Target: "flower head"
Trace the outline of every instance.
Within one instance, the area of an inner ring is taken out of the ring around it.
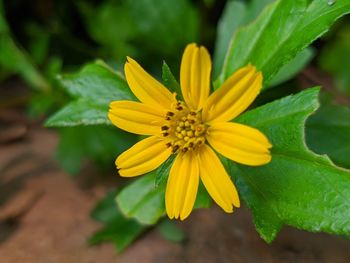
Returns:
[[[182,59],[180,73],[180,84],[184,101],[177,100],[176,95],[172,93],[159,82],[147,73],[137,62],[130,58],[125,65],[125,73],[127,81],[132,91],[141,102],[125,101],[115,101],[110,104],[109,118],[117,127],[132,133],[151,136],[137,143],[118,157],[116,163],[120,176],[131,177],[144,174],[157,168],[173,154],[177,155],[171,168],[167,183],[165,200],[167,213],[170,219],[175,218],[185,219],[191,213],[196,197],[200,179],[212,198],[227,213],[233,212],[233,207],[239,207],[240,203],[237,191],[231,179],[213,149],[224,156],[236,162],[247,165],[256,166],[268,163],[272,159],[269,150],[272,146],[264,134],[254,128],[230,121],[243,112],[253,101],[261,90],[263,78],[261,72],[257,72],[255,67],[250,65],[240,69],[224,82],[222,86],[210,95],[211,60],[208,52],[203,46],[199,47],[195,44],[189,44],[185,49]]]

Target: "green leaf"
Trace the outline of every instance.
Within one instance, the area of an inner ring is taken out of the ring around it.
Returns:
[[[247,26],[240,29],[234,34],[230,43],[228,51],[225,58],[225,62],[220,75],[216,82],[216,87],[220,86],[235,70],[250,63],[254,65],[263,72],[265,85],[268,84],[281,67],[296,56],[299,52],[305,48],[313,41],[327,31],[337,18],[350,12],[350,2],[347,0],[337,0],[335,4],[329,5],[327,1],[293,0],[277,0],[264,9],[264,10],[256,20]]]
[[[83,161],[87,158],[94,160],[96,164],[102,167],[112,167],[115,159],[119,154],[133,145],[136,141],[136,136],[120,130],[114,127],[98,126],[78,126],[59,129],[60,139],[56,152],[56,157],[64,170],[73,175],[76,175],[80,170]]]
[[[126,248],[129,245],[143,232],[147,229],[147,226],[141,225],[134,220],[130,219],[126,219],[118,209],[114,201],[114,198],[116,194],[116,191],[111,191],[100,201],[91,213],[91,217],[100,222],[104,224],[104,227],[96,232],[90,237],[89,242],[92,246],[104,242],[114,242],[116,249],[120,252]]]
[[[167,219],[165,219],[159,224],[157,228],[161,235],[166,239],[173,242],[181,242],[185,240],[185,235],[183,231],[176,225],[176,223]]]
[[[232,1],[228,1],[225,7],[224,12],[219,22],[217,39],[215,47],[214,58],[214,78],[218,75],[224,61],[224,58],[230,43],[231,37],[236,33],[240,26],[247,25],[256,18],[266,5],[270,4],[274,0],[253,0],[250,2]],[[307,48],[299,53],[296,57],[282,67],[270,82],[268,87],[274,87],[292,78],[307,65],[313,57],[314,52],[311,48]]]
[[[337,164],[346,168],[350,169],[350,107],[338,105],[326,101],[321,104],[321,106],[315,115],[311,116],[306,123],[306,137],[309,147],[314,151],[320,154],[326,154]]]
[[[253,0],[249,2],[236,0],[231,0],[226,3],[223,13],[218,23],[217,36],[215,46],[213,68],[213,76],[216,78],[220,72],[224,62],[225,55],[227,51],[232,37],[235,33],[239,27],[247,24],[254,20],[265,6],[275,0]]]
[[[319,57],[319,64],[322,69],[327,72],[331,74],[335,79],[336,88],[340,91],[345,95],[350,96],[350,76],[349,72],[350,64],[350,25],[344,20],[343,26],[339,28],[337,34],[329,40],[323,48]]]
[[[304,126],[306,118],[318,108],[318,97],[319,88],[307,90],[295,95],[278,100],[248,112],[244,114],[235,121],[257,128],[267,136],[272,143],[272,161],[267,165],[256,167],[251,167],[240,165],[230,162],[230,171],[238,188],[241,197],[252,211],[256,228],[259,233],[267,242],[271,242],[275,237],[283,224],[314,232],[325,232],[343,235],[350,235],[350,222],[349,218],[350,212],[350,175],[349,171],[336,167],[326,157],[317,155],[306,148],[304,137]]]
[[[172,92],[177,94],[177,98],[181,100],[183,100],[181,88],[176,79],[172,73],[169,67],[164,60],[162,68],[162,77],[164,85]]]
[[[155,186],[157,187],[163,182],[167,179],[170,172],[171,167],[174,161],[176,155],[174,154],[172,154],[156,171]]]
[[[88,101],[90,101],[98,105],[104,106],[108,105],[111,101],[118,100],[135,100],[135,98],[121,74],[112,70],[101,62],[87,64],[81,71],[75,74],[67,74],[59,76],[58,79],[63,87],[66,89],[69,94],[78,99],[83,98]]]
[[[76,98],[76,100],[70,103],[48,119],[45,125],[49,127],[59,127],[85,125],[111,124],[107,116],[109,103],[116,100],[137,100],[129,88],[125,80],[119,73],[114,71],[101,61],[96,61],[98,62],[86,65],[81,71],[75,74],[66,74],[58,77],[58,81],[70,95]]]
[[[146,224],[155,224],[161,216],[165,214],[164,200],[165,190],[165,185],[163,184],[156,188],[155,186],[156,172],[151,172],[125,187],[117,196],[116,200],[122,212],[128,217],[132,217],[141,223]]]
[[[68,104],[61,109],[47,120],[45,124],[46,127],[61,127],[83,125],[94,125],[105,124],[109,125],[112,123],[107,119],[108,108],[108,104],[104,105],[98,105],[91,101],[83,99],[79,99]]]

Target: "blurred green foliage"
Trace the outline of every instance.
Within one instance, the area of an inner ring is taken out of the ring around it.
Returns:
[[[198,10],[194,8],[190,2],[186,0],[141,0],[136,2],[131,0],[109,0],[97,5],[91,4],[85,1],[78,1],[78,8],[83,16],[87,31],[93,40],[97,43],[101,45],[101,54],[105,54],[108,62],[112,60],[122,66],[127,55],[143,61],[150,67],[149,63],[158,63],[165,58],[169,61],[176,61],[186,43],[198,41],[199,27],[199,17]]]
[[[337,28],[330,34],[330,38],[322,49],[321,53],[319,57],[319,64],[322,69],[327,72],[331,74],[334,78],[335,84],[337,89],[344,95],[350,97],[350,20],[347,16],[339,23]]]
[[[41,91],[46,92],[50,90],[50,85],[41,74],[35,66],[33,62],[31,57],[27,55],[25,51],[18,47],[12,37],[10,29],[5,18],[5,11],[1,0],[0,5],[0,49],[1,53],[0,58],[0,73],[1,79],[13,73],[19,73],[28,84]]]
[[[350,152],[350,108],[349,106],[337,104],[331,96],[325,94],[322,98],[320,107],[316,113],[307,120],[306,127],[306,137],[309,147],[314,151],[320,154],[326,154],[338,165],[350,169],[350,160],[349,156]]]
[[[114,160],[116,156],[124,151],[137,142],[137,138],[133,135],[120,130],[109,127],[101,126],[78,126],[73,128],[69,127],[59,129],[59,137],[60,139],[57,148],[56,156],[63,169],[75,176],[81,169],[83,162],[87,160],[93,160],[98,167],[114,167]]]
[[[181,242],[185,240],[185,235],[183,231],[173,222],[171,221],[167,218],[166,218],[158,225],[158,229],[161,234],[164,238],[173,242]]]
[[[150,226],[141,225],[133,219],[129,219],[125,218],[116,205],[114,201],[115,196],[117,193],[116,189],[108,193],[96,206],[91,213],[91,217],[104,225],[103,228],[94,233],[94,235],[90,237],[89,244],[94,245],[99,244],[106,241],[114,243],[116,250],[120,252],[123,250],[143,232]]]

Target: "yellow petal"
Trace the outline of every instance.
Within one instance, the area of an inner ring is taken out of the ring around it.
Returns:
[[[265,164],[271,161],[271,155],[269,150],[272,146],[264,134],[254,128],[242,124],[225,122],[223,123],[214,123],[208,128],[207,139],[208,141],[215,150],[226,157],[236,162],[247,165],[256,166]]]
[[[180,80],[182,92],[185,101],[188,106],[193,110],[200,110],[207,99],[210,91],[211,58],[206,48],[202,46],[199,48],[195,43],[187,45],[182,58],[180,73]]]
[[[243,112],[255,99],[261,90],[263,78],[261,72],[257,72],[254,66],[249,65],[235,72],[229,79],[227,79],[221,87],[212,94],[210,96],[204,105],[202,114],[203,120],[210,123],[215,121],[220,122],[229,121],[231,120]]]
[[[191,152],[178,154],[170,171],[169,177],[167,182],[166,195],[166,210],[168,215],[170,219],[179,218],[183,220],[188,217],[192,210],[194,205],[197,193],[199,181],[199,171],[198,162],[196,156]]]
[[[141,103],[129,101],[113,101],[110,105],[108,116],[112,123],[121,129],[125,130],[132,133],[143,135],[156,135],[161,133],[161,127],[165,120],[166,111],[159,108],[152,107],[152,106]]]
[[[151,136],[137,143],[129,149],[120,155],[116,160],[115,164],[119,170],[119,174],[124,177],[131,177],[140,175],[151,171],[157,168],[165,161],[166,161],[171,154],[171,148],[166,147],[164,140],[161,139],[155,136]]]
[[[155,107],[160,107],[166,109],[170,109],[173,102],[175,102],[175,96],[159,82],[150,75],[134,60],[128,57],[128,63],[127,61],[124,68],[127,81],[132,91],[139,100],[144,103],[151,105]]]
[[[218,157],[211,148],[207,145],[203,145],[198,149],[198,153],[200,172],[200,177],[202,181],[208,192],[213,199],[225,212],[229,213],[233,212],[233,206],[240,207],[240,203],[238,194],[236,189],[234,185]]]

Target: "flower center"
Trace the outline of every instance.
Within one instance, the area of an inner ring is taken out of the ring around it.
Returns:
[[[172,148],[173,153],[180,151],[185,152],[193,150],[201,145],[205,143],[205,135],[207,128],[205,124],[203,124],[201,117],[201,112],[190,111],[184,102],[180,101],[176,103],[173,111],[169,111],[166,116],[167,121],[165,125],[161,127],[162,135],[168,139],[169,139],[167,146]]]

